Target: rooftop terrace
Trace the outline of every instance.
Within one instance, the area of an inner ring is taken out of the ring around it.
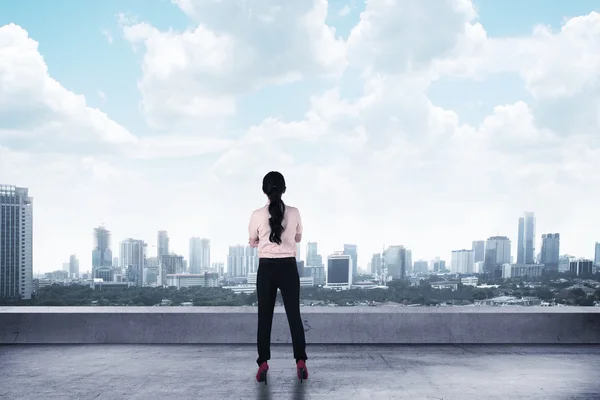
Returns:
[[[282,309],[276,309],[272,340],[274,344],[268,387],[255,382],[256,309],[252,307],[233,308],[171,307],[3,307],[0,313],[0,399],[14,400],[27,399],[276,399],[442,399],[447,400],[494,399],[573,399],[600,399],[600,308],[486,307],[413,308],[409,307],[302,307],[308,344],[310,379],[301,385],[295,378],[287,321]]]

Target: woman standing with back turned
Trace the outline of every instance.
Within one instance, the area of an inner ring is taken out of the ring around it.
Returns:
[[[296,260],[296,244],[302,240],[302,226],[299,209],[284,204],[281,198],[286,189],[284,177],[281,173],[272,171],[264,177],[262,189],[269,201],[267,205],[253,212],[249,224],[249,245],[258,248],[259,264],[257,276],[258,322],[257,342],[259,367],[256,377],[257,381],[267,383],[268,360],[270,359],[270,342],[274,309],[278,288],[280,289],[292,337],[294,356],[297,368],[297,375],[301,382],[308,377],[306,365],[305,338],[299,303],[300,283]]]

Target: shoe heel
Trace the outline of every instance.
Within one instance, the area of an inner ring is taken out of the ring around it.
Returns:
[[[306,375],[305,373],[305,369],[303,368],[298,368],[298,376],[301,384],[302,382],[303,384],[303,380]]]
[[[263,381],[264,381],[265,385],[267,385],[267,371],[262,371],[264,372],[261,372],[260,380]]]

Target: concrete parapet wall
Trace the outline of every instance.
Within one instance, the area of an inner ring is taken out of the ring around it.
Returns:
[[[600,308],[588,307],[439,307],[301,307],[308,344],[315,344],[586,344],[600,344]],[[94,344],[101,343],[124,344],[255,344],[257,319],[255,307],[0,307],[0,344]],[[273,324],[272,343],[291,343],[289,329],[284,311],[277,307]]]

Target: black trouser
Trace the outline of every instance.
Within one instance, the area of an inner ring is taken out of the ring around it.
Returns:
[[[287,258],[260,258],[257,276],[258,320],[257,345],[258,349],[257,364],[270,360],[270,347],[272,324],[278,287],[280,289],[292,337],[294,356],[296,362],[307,359],[305,348],[306,347],[304,330],[300,312],[299,296],[300,292],[300,281],[295,257]]]

